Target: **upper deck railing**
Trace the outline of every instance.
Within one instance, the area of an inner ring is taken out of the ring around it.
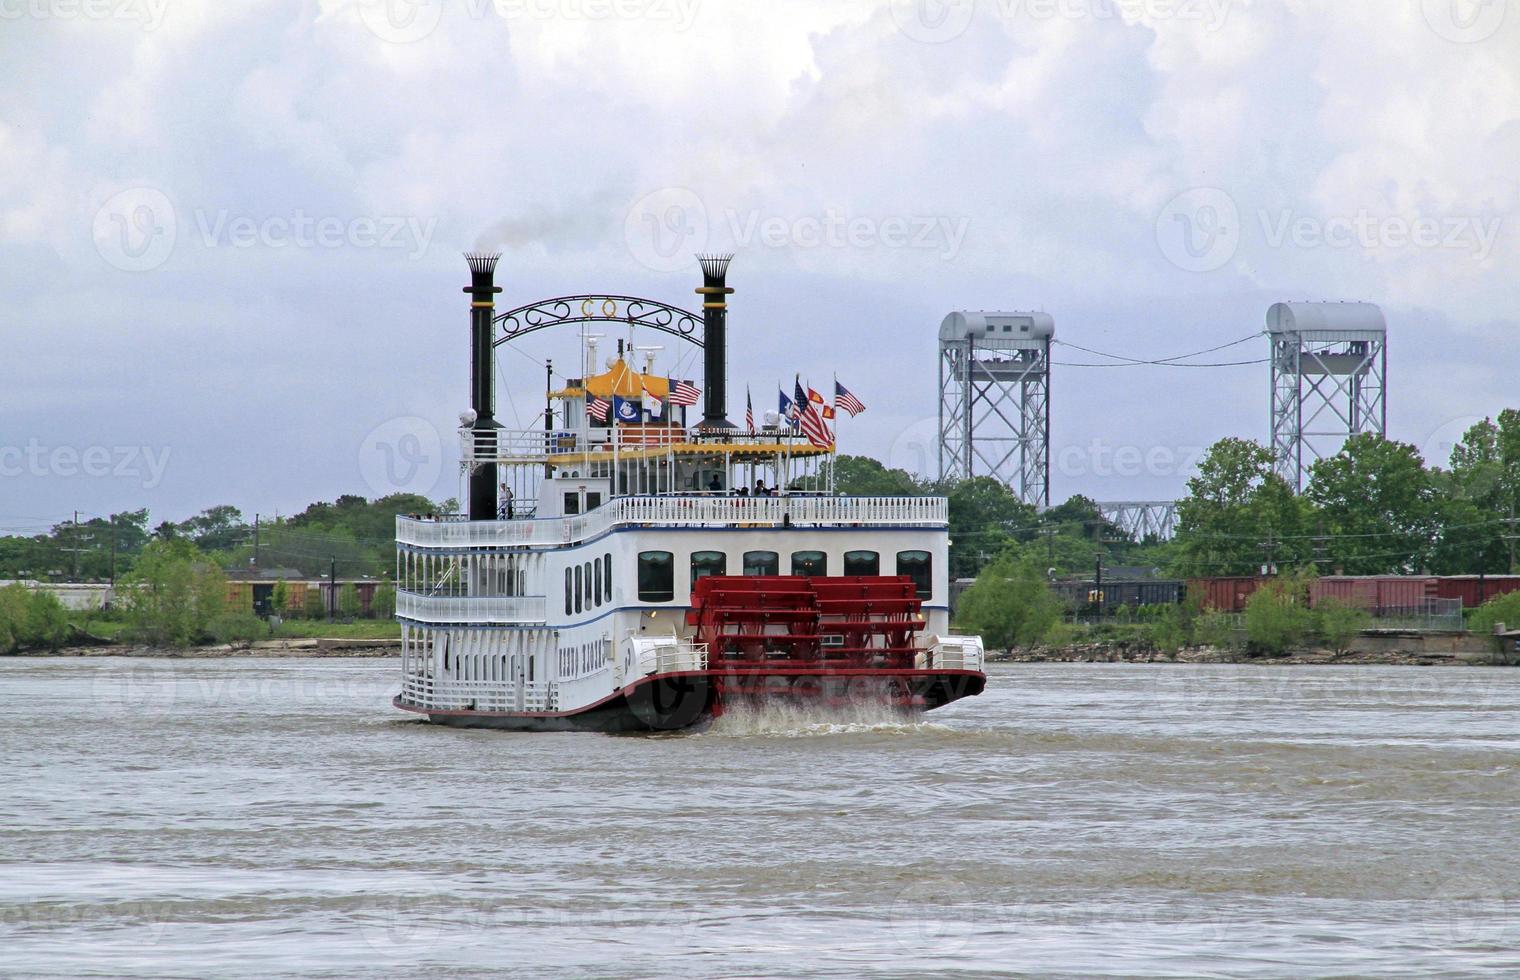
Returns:
[[[484,521],[474,521],[455,515],[427,518],[397,516],[397,544],[421,547],[486,547],[569,544],[586,540],[619,526],[670,527],[912,526],[945,527],[948,519],[947,501],[940,497],[837,497],[796,495],[753,497],[716,494],[700,495],[618,497],[589,513],[572,517]]]
[[[738,430],[703,432],[672,425],[650,424],[556,430],[467,430],[460,430],[461,461],[464,466],[490,462],[554,462],[554,457],[586,454],[611,458],[615,453],[667,449],[678,446],[716,446],[786,452],[790,446],[795,451],[809,451],[806,437],[799,431],[786,428],[768,428],[753,432]]]

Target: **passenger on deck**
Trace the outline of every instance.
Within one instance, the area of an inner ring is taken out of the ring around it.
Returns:
[[[713,473],[707,488],[709,492],[717,493],[722,492],[722,487],[720,479],[717,473]]]
[[[753,495],[759,497],[764,496],[769,496],[770,492],[766,487],[762,480],[757,479],[754,488]]]

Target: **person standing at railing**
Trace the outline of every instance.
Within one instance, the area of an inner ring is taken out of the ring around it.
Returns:
[[[514,519],[514,494],[509,486],[503,484],[500,488],[498,512],[498,519],[509,520]]]

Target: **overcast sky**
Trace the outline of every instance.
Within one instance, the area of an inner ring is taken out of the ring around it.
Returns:
[[[370,3],[233,0],[0,0],[0,514],[0,530],[142,506],[172,520],[225,501],[264,515],[345,493],[457,492],[454,420],[468,400],[466,248],[500,248],[504,306],[567,292],[628,293],[696,307],[694,250],[731,249],[731,417],[740,418],[745,384],[770,408],[777,378],[839,376],[870,408],[841,426],[841,447],[912,468],[933,465],[937,324],[952,309],[1046,309],[1061,340],[1136,357],[1170,357],[1259,332],[1269,304],[1284,299],[1361,299],[1382,305],[1390,327],[1389,433],[1438,455],[1471,420],[1517,404],[1520,240],[1520,5],[1499,0],[988,0],[873,2],[669,0],[393,0]],[[1227,434],[1267,439],[1267,366],[1057,370],[1054,386],[1054,498],[1161,499],[1179,495],[1196,450]],[[501,416],[526,425],[541,407],[543,357],[572,362],[574,336],[539,336],[502,356]],[[1214,358],[1262,358],[1261,337]],[[1062,362],[1095,360],[1068,347]]]

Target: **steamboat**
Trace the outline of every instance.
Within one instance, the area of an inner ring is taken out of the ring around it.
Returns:
[[[653,731],[695,727],[736,708],[777,702],[822,706],[878,704],[912,714],[983,691],[982,641],[950,632],[947,501],[932,497],[848,497],[832,492],[834,444],[827,423],[799,424],[816,405],[765,413],[758,427],[748,406],[743,427],[727,418],[727,255],[701,255],[700,314],[650,299],[611,295],[561,296],[496,313],[495,255],[470,254],[471,410],[461,415],[461,477],[468,513],[397,517],[397,614],[402,630],[402,680],[394,706],[444,725],[520,730]],[[580,328],[580,364],[558,381],[550,363],[542,428],[510,431],[495,418],[494,349],[551,326]],[[663,335],[701,348],[702,386],[655,368],[657,348],[635,346],[635,340]],[[598,341],[588,323],[618,332],[616,351],[598,364]],[[685,417],[701,400],[700,421]]]

